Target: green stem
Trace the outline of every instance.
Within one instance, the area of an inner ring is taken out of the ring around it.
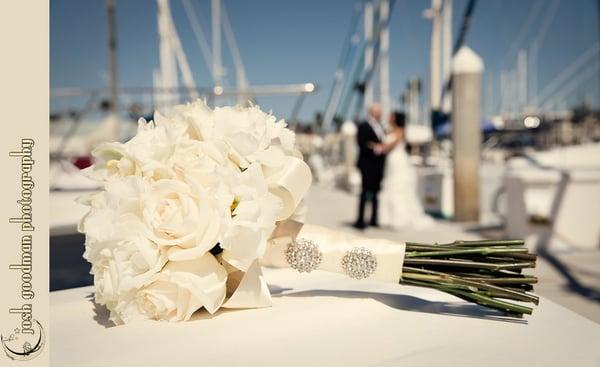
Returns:
[[[406,242],[407,246],[415,245],[420,246],[433,246],[437,247],[444,246],[456,246],[460,247],[479,246],[524,246],[524,240],[473,240],[469,241],[459,240],[450,243],[440,244],[437,243],[433,244],[414,242]]]
[[[459,277],[442,273],[436,274],[425,274],[403,273],[403,278],[419,280],[425,280],[435,282],[440,282],[446,284],[448,283],[461,285],[469,288],[469,289],[473,288],[478,290],[483,289],[494,293],[500,296],[505,296],[522,301],[537,304],[540,302],[538,297],[519,290],[503,288],[498,286],[480,281],[469,280]]]
[[[423,282],[414,280],[402,279],[401,282],[406,284],[429,288],[434,288],[459,297],[478,304],[499,310],[517,314],[531,314],[532,310],[531,308],[492,298],[473,291],[466,291],[433,283]]]
[[[461,249],[429,251],[415,251],[407,252],[405,256],[407,258],[424,257],[457,255],[476,254],[488,255],[495,254],[504,254],[527,253],[528,250],[525,248],[516,249],[510,248],[502,248],[480,247],[482,248]]]
[[[534,277],[508,278],[483,278],[479,277],[461,276],[464,279],[469,280],[473,280],[477,281],[480,280],[492,284],[536,284],[538,279]]]
[[[492,263],[471,261],[455,260],[422,259],[406,258],[403,262],[408,265],[430,265],[451,266],[492,270],[509,270],[535,267],[535,263],[533,262],[498,263]]]
[[[525,241],[521,240],[473,240],[469,241],[460,240],[445,244],[441,246],[523,246]]]
[[[522,240],[478,240],[474,241],[459,241],[443,244],[406,243],[406,252],[404,262],[402,283],[437,289],[453,295],[467,301],[503,311],[516,316],[533,312],[531,308],[505,301],[513,300],[538,304],[539,298],[533,294],[526,292],[533,289],[533,284],[537,283],[537,278],[521,274],[523,269],[536,267],[536,255],[529,252]]]

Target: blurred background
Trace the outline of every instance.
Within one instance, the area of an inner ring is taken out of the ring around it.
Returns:
[[[75,229],[86,209],[75,202],[75,197],[99,188],[79,173],[93,162],[89,151],[103,141],[126,140],[135,134],[138,118],[152,119],[153,112],[200,97],[213,106],[254,103],[282,118],[297,132],[297,141],[317,181],[308,196],[308,221],[352,232],[362,179],[357,166],[356,124],[365,119],[369,105],[380,104],[384,127],[393,111],[405,112],[404,144],[417,184],[413,194],[430,218],[435,218],[434,226],[369,227],[363,234],[405,241],[442,242],[463,239],[512,237],[527,239],[527,245],[540,254],[536,292],[600,324],[600,2],[596,0],[375,0],[369,1],[185,0],[51,0],[50,5],[51,76],[50,123],[51,193],[51,291],[93,284],[88,265],[82,258],[84,238]]]

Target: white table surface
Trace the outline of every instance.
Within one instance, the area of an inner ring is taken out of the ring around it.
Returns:
[[[600,325],[582,317],[546,299],[542,299],[532,316],[527,316],[520,323],[498,320],[483,309],[437,291],[413,287],[347,279],[341,275],[318,272],[300,275],[289,269],[264,269],[273,294],[274,306],[270,308],[243,310],[223,310],[212,316],[204,311],[198,312],[191,321],[181,323],[145,322],[114,327],[107,319],[107,311],[92,302],[92,286],[51,293],[51,361],[53,366],[333,366],[533,366],[600,366]]]

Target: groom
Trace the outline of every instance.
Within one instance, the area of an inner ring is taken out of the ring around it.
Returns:
[[[361,173],[362,179],[362,185],[357,219],[353,226],[358,229],[362,229],[366,228],[366,224],[364,220],[364,214],[367,202],[371,202],[372,211],[370,223],[371,226],[378,226],[377,214],[378,208],[378,201],[377,197],[383,177],[385,159],[385,155],[376,152],[372,147],[375,143],[381,143],[385,137],[385,132],[381,122],[381,108],[379,104],[373,104],[368,111],[367,120],[360,123],[358,127],[357,141],[359,146],[359,155],[357,165]]]

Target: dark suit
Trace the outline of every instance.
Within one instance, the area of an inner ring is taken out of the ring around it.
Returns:
[[[385,159],[385,155],[377,155],[369,146],[370,143],[380,143],[381,141],[369,123],[365,121],[358,125],[357,141],[359,146],[359,155],[357,165],[361,173],[362,179],[362,186],[360,198],[359,210],[357,224],[364,224],[364,213],[367,201],[371,201],[372,205],[372,213],[371,224],[376,225],[377,221],[378,200],[377,195],[380,189],[382,179],[383,179]]]

